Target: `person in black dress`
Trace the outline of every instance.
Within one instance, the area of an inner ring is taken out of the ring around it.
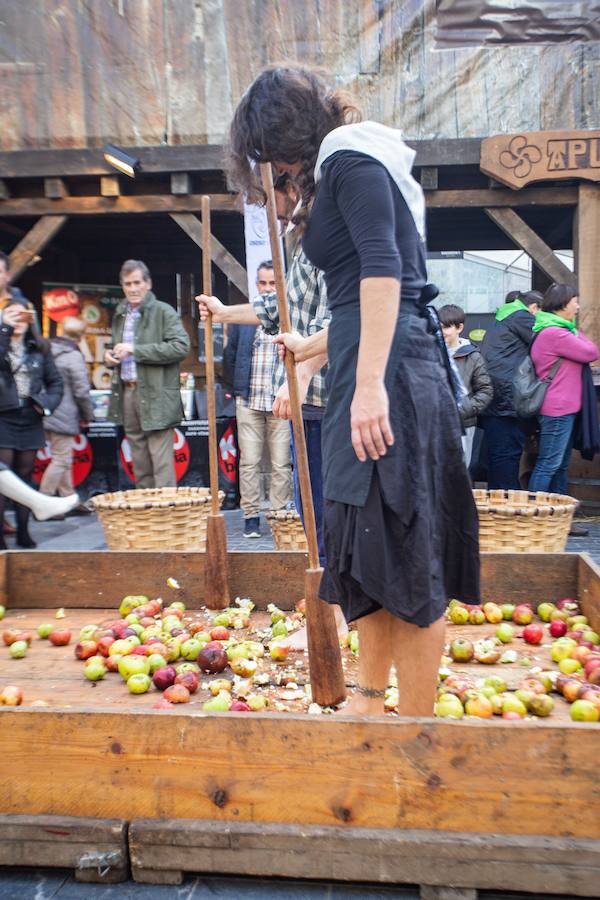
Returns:
[[[49,415],[61,402],[63,391],[63,384],[47,344],[39,335],[34,325],[32,312],[21,303],[12,303],[4,309],[0,332],[0,460],[28,484],[32,474],[37,450],[46,444],[42,422],[44,415]],[[32,548],[36,546],[28,532],[29,507],[15,502],[17,525],[17,545],[24,548]],[[0,495],[0,522],[4,514],[4,496]],[[4,540],[0,537],[0,549],[5,549]]]
[[[347,710],[360,714],[381,714],[392,662],[398,675],[401,715],[432,714],[438,668],[445,638],[444,613],[448,596],[476,602],[479,598],[478,524],[470,484],[463,460],[459,417],[439,348],[427,328],[421,301],[426,283],[423,194],[410,174],[414,154],[402,141],[398,132],[375,123],[345,124],[358,111],[312,70],[292,66],[266,69],[245,92],[230,129],[231,180],[253,200],[262,199],[252,161],[271,162],[278,175],[287,172],[301,185],[306,223],[303,245],[309,260],[324,271],[332,318],[329,330],[309,338],[288,335],[281,338],[299,362],[327,351],[329,401],[323,425],[326,568],[320,592],[324,600],[340,604],[348,621],[358,622],[360,649],[358,685]]]

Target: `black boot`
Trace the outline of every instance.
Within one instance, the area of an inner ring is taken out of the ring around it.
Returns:
[[[31,537],[28,530],[28,523],[30,514],[30,510],[21,504],[15,503],[16,518],[17,526],[16,545],[24,549],[33,549],[38,545]]]

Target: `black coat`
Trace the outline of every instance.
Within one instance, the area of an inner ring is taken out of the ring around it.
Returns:
[[[247,400],[249,396],[253,349],[257,326],[253,325],[242,325],[236,324],[229,327],[227,343],[224,352],[224,377],[228,384],[232,386],[235,395]]]
[[[30,398],[41,414],[54,411],[60,403],[63,393],[63,381],[55,365],[51,352],[43,353],[37,346],[33,340],[26,338],[26,349],[27,361],[31,374]],[[15,380],[12,373],[8,356],[13,328],[3,323],[0,327],[0,413],[19,408],[19,400]]]
[[[528,310],[519,310],[501,321],[495,320],[486,332],[481,349],[492,384],[494,395],[492,401],[483,414],[485,416],[509,416],[516,417],[512,393],[512,385],[516,370],[527,354],[534,337],[532,330],[535,318]]]

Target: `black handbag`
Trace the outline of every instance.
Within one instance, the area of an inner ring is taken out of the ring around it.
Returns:
[[[537,375],[530,354],[528,354],[517,368],[512,384],[513,402],[517,416],[524,419],[535,417],[541,408],[547,391],[561,365],[562,359],[557,359],[544,379],[540,379]]]

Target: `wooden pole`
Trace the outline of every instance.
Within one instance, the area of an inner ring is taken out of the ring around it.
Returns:
[[[211,507],[207,523],[207,536],[205,582],[205,604],[210,609],[222,609],[228,606],[230,601],[227,572],[227,541],[224,517],[219,507],[218,488],[217,432],[216,423],[214,364],[214,351],[212,321],[210,313],[205,323],[205,338],[207,409],[209,434],[208,436]],[[211,268],[211,251],[210,197],[205,195],[201,200],[202,218],[202,256],[203,292],[208,295],[212,295]]]
[[[299,396],[295,364],[291,353],[285,354],[285,363],[292,414],[292,421],[305,530],[308,544],[309,567],[304,574],[310,678],[313,701],[322,706],[336,705],[346,698],[346,689],[333,608],[319,598],[319,587],[323,571],[320,566],[316,526],[301,407]],[[267,198],[267,210],[271,250],[275,278],[280,328],[281,332],[289,332],[291,328],[287,299],[271,166],[263,162],[260,166],[262,182]]]

